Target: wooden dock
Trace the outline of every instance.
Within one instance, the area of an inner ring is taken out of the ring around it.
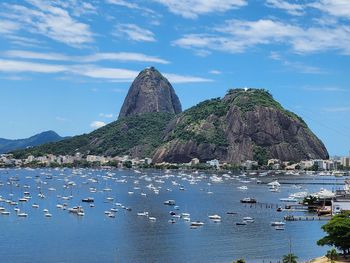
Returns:
[[[284,220],[289,221],[327,221],[331,219],[331,216],[295,216],[291,215],[293,216],[286,216],[285,215]]]

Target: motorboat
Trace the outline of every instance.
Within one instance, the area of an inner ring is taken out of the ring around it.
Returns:
[[[243,221],[249,223],[253,223],[255,220],[251,217],[243,217]]]
[[[209,217],[208,215],[209,219],[214,220],[221,220],[221,216],[220,216],[216,214],[212,215],[209,215]]]
[[[168,200],[164,201],[165,206],[166,205],[173,206],[176,204],[175,200]]]
[[[204,224],[204,222],[198,221],[193,221],[192,223],[191,221],[191,226],[195,226],[196,227],[205,225]]]
[[[280,221],[273,221],[275,222],[271,222],[271,226],[283,226],[287,223]]]
[[[82,202],[91,203],[92,203],[94,202],[94,198],[90,197],[82,199]]]
[[[257,202],[256,199],[248,197],[246,198],[244,198],[239,201],[242,203],[256,203]]]

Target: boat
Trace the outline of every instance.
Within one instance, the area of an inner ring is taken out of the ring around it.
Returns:
[[[192,223],[191,221],[191,226],[195,226],[195,227],[199,226],[203,226],[205,224],[203,222],[199,221],[193,221]]]
[[[176,220],[172,218],[173,219],[168,220],[168,224],[169,223],[173,224],[176,223]]]
[[[255,220],[251,217],[243,217],[243,221],[249,223],[253,223],[254,221]]]
[[[48,213],[45,213],[45,217],[52,217],[52,214]]]
[[[173,206],[176,204],[175,200],[168,200],[164,201],[165,206],[166,205]]]
[[[257,202],[256,199],[248,197],[246,198],[244,198],[239,201],[242,203],[256,203]]]
[[[275,226],[275,230],[285,230],[285,226]]]
[[[137,216],[147,216],[150,214],[147,212],[139,212],[138,211]]]
[[[39,205],[35,203],[31,205],[33,206],[31,207],[35,208],[39,208]]]
[[[78,213],[84,213],[84,209],[80,206],[77,206],[70,208],[67,210],[71,213],[77,214],[78,216]]]
[[[154,217],[149,217],[149,220],[153,222],[157,221],[156,220],[156,218]]]
[[[209,219],[216,220],[221,220],[221,216],[220,216],[216,214],[212,215],[209,215],[209,217],[208,215]]]
[[[82,202],[91,203],[92,203],[94,202],[94,198],[90,197],[82,199]]]
[[[285,224],[285,222],[279,221],[273,221],[275,222],[271,222],[271,226],[284,226]]]
[[[248,187],[246,186],[240,186],[236,188],[239,188],[237,189],[244,190],[248,190]]]
[[[28,217],[28,214],[23,212],[22,213],[18,213],[17,216],[20,217]]]
[[[1,211],[1,215],[10,215],[10,212],[8,211]]]
[[[241,222],[237,222],[236,225],[247,225],[247,222],[243,221]]]

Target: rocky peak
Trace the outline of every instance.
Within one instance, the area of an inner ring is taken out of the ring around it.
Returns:
[[[181,104],[172,86],[166,78],[157,70],[153,67],[142,70],[133,82],[129,90],[120,112],[119,117],[120,118],[132,115],[136,115],[151,112],[166,112],[174,114],[180,113],[182,110]]]

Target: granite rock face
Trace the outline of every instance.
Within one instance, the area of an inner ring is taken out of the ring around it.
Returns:
[[[152,112],[164,112],[174,114],[179,114],[182,110],[181,104],[172,86],[166,78],[158,71],[152,67],[141,71],[137,77],[133,82],[130,88],[119,115],[119,119],[128,116]]]
[[[328,159],[328,152],[323,144],[311,131],[303,120],[295,114],[284,109],[266,90],[232,90],[224,97],[203,102],[180,114],[168,125],[163,145],[158,148],[153,157],[154,162],[174,162],[179,163],[188,162],[193,158],[198,158],[201,162],[213,159],[218,159],[223,162],[232,163],[239,163],[246,160],[254,160],[257,151],[263,151],[269,159],[275,158],[285,161],[298,161],[308,159]]]

